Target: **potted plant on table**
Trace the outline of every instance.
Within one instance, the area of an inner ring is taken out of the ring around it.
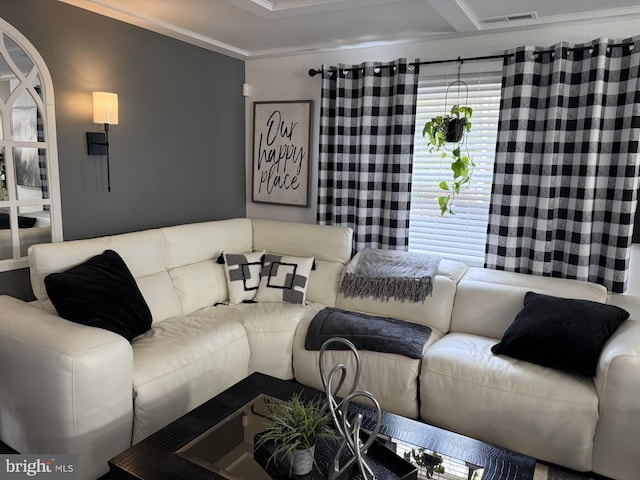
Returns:
[[[423,135],[428,141],[428,150],[433,153],[440,152],[443,158],[451,157],[451,168],[453,176],[451,180],[444,180],[439,183],[439,188],[448,193],[437,198],[442,216],[447,213],[453,214],[453,201],[463,187],[467,186],[470,182],[472,172],[475,165],[468,156],[462,154],[461,148],[465,132],[469,132],[472,126],[470,119],[473,112],[472,108],[467,106],[453,105],[449,113],[442,116],[436,116],[426,123],[423,129]],[[448,148],[448,144],[454,145]]]
[[[267,422],[267,429],[261,433],[256,445],[260,446],[268,442],[273,442],[274,448],[269,461],[275,460],[277,462],[279,457],[288,458],[290,474],[303,475],[311,471],[315,462],[314,453],[316,440],[322,438],[338,438],[338,433],[333,427],[330,414],[326,406],[325,400],[318,396],[309,402],[303,401],[300,394],[295,394],[291,399],[285,402],[273,402],[268,404],[269,418]]]

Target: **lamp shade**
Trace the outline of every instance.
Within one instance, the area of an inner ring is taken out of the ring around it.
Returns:
[[[102,92],[93,92],[93,123],[117,125],[118,123],[118,97],[116,93]]]

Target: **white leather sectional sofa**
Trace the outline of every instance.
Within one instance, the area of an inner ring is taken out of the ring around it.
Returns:
[[[345,298],[337,292],[342,272],[351,255],[352,231],[345,228],[245,219],[233,219],[156,229],[100,238],[33,246],[30,252],[32,286],[37,300],[31,304],[3,295],[0,302],[0,439],[19,452],[78,453],[80,479],[93,479],[107,472],[107,460],[256,370],[319,388],[317,352],[304,349],[306,330],[313,316],[326,305],[430,325],[432,329],[422,360],[396,355],[362,351],[362,375],[359,388],[372,391],[385,409],[578,470],[592,471],[620,480],[636,480],[640,455],[640,321],[640,304],[630,297],[608,297],[599,285],[472,268],[458,262],[442,260],[434,281],[433,294],[423,303],[380,302],[370,298]],[[632,314],[604,346],[594,378],[573,375],[490,352],[521,308],[527,290],[558,296],[619,303]],[[60,319],[47,296],[43,278],[79,264],[110,248],[124,258],[154,318],[151,329],[131,342],[113,332]],[[280,302],[229,305],[224,266],[216,262],[221,253],[262,252],[316,259],[310,276],[304,305]],[[331,351],[333,361],[352,362],[346,352]]]

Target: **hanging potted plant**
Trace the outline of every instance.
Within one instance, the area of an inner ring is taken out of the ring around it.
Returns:
[[[6,183],[6,174],[4,158],[4,153],[0,152],[0,200],[8,200],[8,193]]]
[[[435,452],[432,454],[428,452],[423,447],[418,449],[413,449],[404,453],[404,459],[409,462],[416,465],[427,479],[433,478],[434,474],[445,474],[445,469],[442,464],[443,458]]]
[[[450,112],[442,116],[436,116],[426,123],[423,129],[423,137],[427,138],[429,153],[441,152],[442,158],[450,157],[451,161],[452,179],[439,182],[439,188],[447,193],[438,198],[441,215],[448,213],[453,214],[453,203],[456,196],[460,193],[461,189],[470,183],[471,175],[475,165],[468,156],[462,154],[461,147],[463,143],[465,132],[469,132],[472,126],[470,119],[473,112],[472,107],[456,105],[452,106]]]
[[[269,417],[266,430],[260,434],[256,443],[256,447],[272,442],[273,450],[268,462],[284,459],[289,463],[289,474],[304,475],[310,472],[315,464],[314,453],[316,440],[322,438],[338,438],[338,432],[332,427],[331,416],[326,407],[326,403],[321,397],[317,397],[311,401],[305,403],[301,398],[300,394],[295,394],[291,399],[285,402],[273,402],[268,404]]]

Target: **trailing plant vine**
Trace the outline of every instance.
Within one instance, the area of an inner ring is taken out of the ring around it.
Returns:
[[[453,105],[449,113],[442,116],[436,116],[426,123],[423,129],[423,137],[428,138],[428,149],[430,153],[441,152],[442,158],[451,157],[452,179],[439,181],[439,188],[447,193],[438,198],[441,215],[454,214],[453,207],[454,200],[463,188],[469,185],[475,164],[468,155],[462,155],[462,149],[464,132],[469,132],[472,126],[470,119],[473,112],[472,108],[467,106]],[[447,149],[448,143],[458,143],[452,150]]]
[[[0,200],[8,200],[8,195],[6,183],[6,170],[4,158],[4,153],[0,151]]]
[[[431,454],[423,448],[413,449],[404,453],[404,459],[409,462],[416,464],[427,479],[433,478],[434,474],[445,474],[445,468],[442,464],[443,460],[442,456],[436,453]]]

